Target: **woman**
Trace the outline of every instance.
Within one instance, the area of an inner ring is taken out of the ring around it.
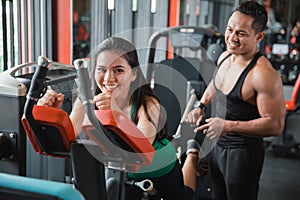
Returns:
[[[116,37],[112,37],[103,41],[95,50],[92,54],[92,63],[95,81],[98,87],[94,99],[94,103],[97,109],[110,109],[120,111],[135,123],[137,127],[145,136],[153,146],[156,152],[151,165],[142,167],[140,172],[128,174],[128,178],[138,180],[148,178],[152,180],[157,194],[150,199],[161,198],[165,200],[172,199],[192,199],[196,188],[196,166],[198,159],[199,146],[193,141],[182,170],[177,159],[175,150],[169,140],[159,100],[156,96],[144,77],[140,68],[136,49],[131,43],[121,38]],[[40,99],[38,104],[59,107],[63,99],[63,94],[58,94],[54,91],[50,91]],[[142,195],[142,191],[137,187],[128,185],[126,188],[126,199],[134,200],[135,199],[141,199]],[[70,116],[77,133],[80,133],[81,118],[73,111]],[[79,112],[75,105],[73,109]]]

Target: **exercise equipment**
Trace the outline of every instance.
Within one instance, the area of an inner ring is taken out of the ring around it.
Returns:
[[[90,139],[85,139],[76,140],[72,124],[66,112],[58,109],[35,105],[38,99],[43,96],[46,91],[45,82],[45,78],[48,70],[51,66],[51,60],[44,57],[38,57],[38,68],[33,76],[31,86],[27,96],[22,122],[28,137],[37,153],[45,155],[71,158],[74,177],[73,181],[74,185],[84,196],[87,200],[91,199],[124,199],[124,188],[125,184],[133,184],[148,192],[153,189],[153,185],[151,181],[147,179],[139,182],[126,182],[126,171],[135,172],[142,165],[146,165],[151,163],[154,151],[152,146],[144,136],[129,119],[122,114],[116,111],[112,111],[94,110],[94,105],[92,102],[91,84],[89,78],[87,66],[87,60],[83,59],[77,60],[74,64],[78,70],[79,88],[79,97],[86,110],[86,117],[82,127],[85,132]],[[118,178],[110,178],[106,183],[105,171],[105,167],[120,171]]]
[[[285,101],[286,109],[285,125],[282,133],[278,138],[274,144],[272,144],[272,150],[274,151],[275,155],[285,157],[297,154],[300,152],[300,143],[295,140],[293,135],[287,133],[287,123],[289,118],[294,115],[299,115],[300,117],[300,95],[299,91],[300,85],[300,74],[298,74],[298,76],[293,88],[291,96],[291,99]]]
[[[223,35],[208,27],[182,26],[171,27],[156,31],[151,36],[148,43],[148,49],[146,57],[148,65],[147,72],[147,80],[151,83],[156,94],[159,98],[167,116],[168,131],[174,138],[173,142],[176,146],[178,150],[178,155],[183,161],[185,155],[182,149],[186,149],[186,141],[194,136],[193,128],[183,122],[185,116],[193,107],[194,101],[200,99],[206,87],[210,81],[216,68],[215,64],[219,56],[225,49],[225,44]],[[212,199],[209,172],[207,176],[198,178],[199,188],[197,186],[196,199]],[[165,39],[173,49],[169,48],[165,49],[164,54],[172,54],[172,57],[156,61],[160,48],[156,48],[161,39]],[[206,108],[206,116],[209,117],[211,113],[211,107]],[[203,134],[199,133],[197,139],[204,140]]]
[[[146,56],[146,62],[148,63],[147,72],[147,80],[153,84],[153,88],[160,100],[167,113],[167,119],[168,129],[171,134],[175,134],[176,131],[181,118],[189,100],[191,90],[195,89],[198,99],[202,94],[210,81],[216,68],[215,62],[218,56],[222,53],[221,49],[223,49],[222,41],[222,35],[211,28],[190,26],[179,26],[177,27],[164,28],[153,33],[150,38],[148,44],[148,50]],[[160,39],[167,39],[173,49],[165,49],[165,54],[167,53],[172,54],[172,58],[168,58],[157,61],[155,59],[160,52],[161,48],[156,48]],[[209,48],[209,52],[205,51]]]
[[[2,173],[0,173],[0,199],[3,200],[58,200],[56,199],[65,200],[85,200],[82,194],[72,187],[72,185],[51,181],[44,180],[33,178]]]
[[[0,108],[2,113],[0,117],[0,172],[38,178],[47,177],[52,180],[57,181],[64,181],[64,174],[67,174],[68,168],[65,168],[65,160],[47,157],[41,157],[34,152],[27,140],[26,135],[21,120],[23,114],[26,98],[34,72],[37,67],[37,62],[30,62],[15,66],[1,73],[0,74]],[[65,95],[65,99],[63,103],[62,109],[69,113],[72,108],[72,91],[76,74],[74,66],[56,62],[53,62],[51,69],[47,72],[46,79],[46,85]],[[41,170],[41,167],[49,164],[47,170]],[[55,166],[55,171],[53,171],[53,166]]]

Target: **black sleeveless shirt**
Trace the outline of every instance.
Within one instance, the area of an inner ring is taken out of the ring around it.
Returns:
[[[247,121],[255,119],[260,117],[257,106],[249,103],[243,100],[241,96],[241,90],[245,79],[250,70],[254,67],[258,59],[262,55],[259,51],[253,58],[243,71],[232,89],[228,94],[225,94],[217,88],[214,81],[214,86],[217,92],[217,102],[216,111],[217,115],[221,116],[222,110],[221,108],[225,109],[225,119],[235,121]],[[232,132],[220,137],[217,144],[226,148],[238,148],[247,146],[255,143],[262,142],[262,138],[250,137]],[[231,55],[229,54],[219,63],[219,68],[223,62]]]

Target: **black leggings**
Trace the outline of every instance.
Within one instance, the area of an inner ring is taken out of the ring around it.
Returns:
[[[264,149],[263,144],[260,143],[242,148],[223,148],[217,145],[214,148],[211,153],[211,159],[210,166],[212,177],[212,185],[213,193],[216,199],[217,200],[256,200],[258,195],[259,181],[263,165],[264,159]]]
[[[174,200],[179,199],[192,200],[194,196],[194,193],[192,189],[184,185],[183,178],[183,176],[180,164],[177,162],[175,166],[172,170],[172,171],[165,175],[161,177],[155,178],[151,178],[154,184],[154,188],[157,190],[157,194],[153,196],[151,194],[149,197],[150,200],[159,200],[162,198],[165,200]],[[141,200],[143,194],[142,190],[134,186],[127,185],[126,188],[126,200]]]

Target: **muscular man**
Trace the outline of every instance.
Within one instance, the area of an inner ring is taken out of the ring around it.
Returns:
[[[258,194],[259,182],[264,159],[264,154],[263,137],[272,136],[278,136],[282,131],[284,126],[285,110],[285,106],[282,83],[279,74],[275,71],[270,63],[265,57],[261,55],[257,47],[259,43],[265,36],[264,30],[267,22],[267,13],[264,7],[254,1],[247,1],[242,3],[231,13],[226,29],[225,38],[227,46],[227,50],[220,57],[218,63],[218,70],[200,100],[200,106],[189,113],[186,120],[189,123],[199,126],[204,117],[204,113],[203,108],[211,104],[213,99],[225,99],[226,114],[224,119],[218,115],[220,106],[216,107],[216,116],[206,119],[206,124],[196,128],[195,132],[201,131],[211,139],[218,139],[216,144],[211,153],[211,160],[210,165],[212,176],[213,192],[217,200],[223,200],[227,199],[234,200],[250,200],[257,199]]]

